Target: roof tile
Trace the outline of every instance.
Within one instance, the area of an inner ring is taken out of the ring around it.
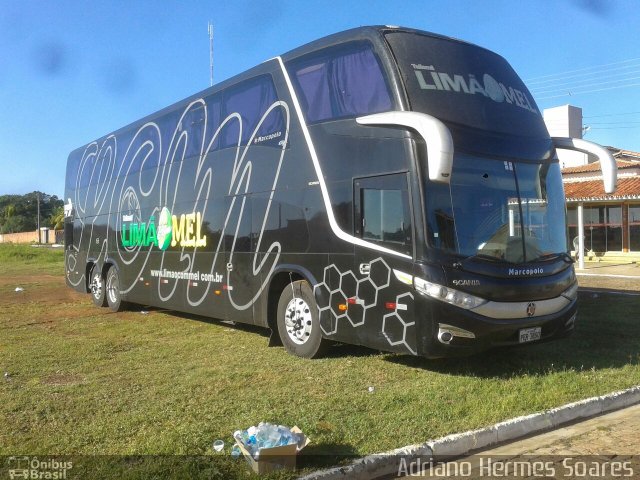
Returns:
[[[568,167],[561,170],[563,174],[583,173],[592,172],[599,172],[601,169],[599,161],[584,165],[573,167]],[[640,168],[640,161],[616,160],[616,163],[619,170],[633,168]]]
[[[592,180],[576,182],[564,182],[565,195],[568,201],[591,200],[637,199],[640,199],[640,177],[633,177],[631,178],[618,178],[617,191],[613,194],[605,194],[602,180]]]

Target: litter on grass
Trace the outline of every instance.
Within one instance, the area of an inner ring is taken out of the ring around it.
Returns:
[[[219,452],[223,450],[224,446],[224,441],[222,440],[217,440],[213,442],[213,449],[217,452]]]
[[[297,453],[309,444],[309,440],[296,425],[291,428],[281,425],[274,425],[263,421],[257,426],[252,426],[245,430],[239,430],[233,433],[239,452],[234,448],[231,456],[238,457],[242,454],[254,472],[260,474],[282,469],[295,469]]]

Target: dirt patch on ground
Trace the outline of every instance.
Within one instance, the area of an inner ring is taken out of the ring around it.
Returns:
[[[37,275],[12,275],[4,277],[0,277],[0,287],[7,285],[15,285],[19,286],[21,282],[26,283],[35,283],[40,281],[51,282],[56,282],[60,283],[64,285],[65,283],[64,278],[58,275],[46,274],[41,274]]]
[[[64,278],[53,275],[19,275],[15,276],[0,278],[0,306],[19,305],[34,302],[47,305],[57,305],[75,302],[83,298],[90,298],[66,286]]]

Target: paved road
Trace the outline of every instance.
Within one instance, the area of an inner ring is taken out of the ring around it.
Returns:
[[[620,410],[526,439],[507,444],[481,453],[492,455],[513,455],[517,454],[534,455],[640,455],[640,404]]]
[[[579,286],[583,289],[605,289],[611,291],[617,291],[626,294],[636,294],[640,295],[640,264],[614,264],[589,262],[585,264],[585,269],[578,269],[576,264],[576,270]]]
[[[568,479],[585,478],[617,478],[640,479],[640,404],[631,407],[597,417],[552,431],[483,451],[447,464],[436,465],[432,468],[414,472],[410,477],[441,479],[462,478],[564,478]]]

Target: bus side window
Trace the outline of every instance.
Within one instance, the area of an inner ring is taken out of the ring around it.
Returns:
[[[291,71],[297,93],[305,113],[306,119],[310,123],[392,110],[392,100],[380,65],[371,45],[367,42],[355,42],[343,46],[326,49],[289,62],[287,68]]]
[[[261,76],[248,80],[234,87],[225,93],[222,107],[224,118],[233,114],[239,114],[242,119],[242,137],[239,142],[245,146],[255,132],[254,143],[263,146],[277,146],[284,135],[284,118],[281,108],[276,108],[264,117],[269,108],[278,100],[276,91],[270,76],[266,75]],[[234,147],[238,145],[239,130],[240,126],[237,121],[233,121],[223,130],[221,144],[222,148]],[[260,127],[256,130],[260,123]]]
[[[356,214],[354,223],[356,235],[365,240],[382,244],[387,247],[406,254],[412,255],[412,224],[406,173],[356,179],[354,189]]]

